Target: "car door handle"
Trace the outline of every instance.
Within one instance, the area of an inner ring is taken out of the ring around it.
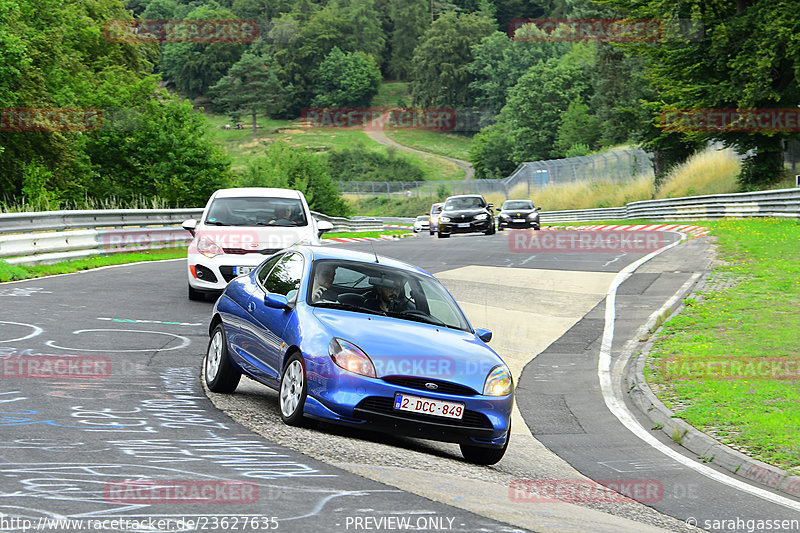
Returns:
[[[255,302],[251,301],[250,301],[247,306],[247,310],[252,313],[255,311],[256,307],[256,306]]]

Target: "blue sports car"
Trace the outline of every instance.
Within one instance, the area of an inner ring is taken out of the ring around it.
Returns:
[[[514,384],[508,367],[486,343],[492,338],[489,330],[473,329],[451,295],[436,278],[417,267],[386,257],[329,247],[297,246],[271,256],[251,273],[231,280],[215,305],[209,330],[210,340],[204,363],[204,380],[212,392],[234,392],[243,373],[279,391],[280,415],[287,425],[300,425],[305,417],[408,436],[458,443],[466,460],[479,464],[494,464],[502,458],[509,443]]]

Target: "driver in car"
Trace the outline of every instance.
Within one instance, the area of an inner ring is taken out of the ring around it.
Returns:
[[[275,214],[273,219],[268,223],[271,225],[281,225],[285,226],[290,225],[295,225],[298,223],[292,219],[292,208],[287,205],[279,205],[275,210]]]
[[[390,312],[401,312],[416,308],[411,300],[407,298],[403,292],[402,284],[400,280],[385,280],[385,283],[375,285],[375,296],[364,301],[364,306],[375,311]]]

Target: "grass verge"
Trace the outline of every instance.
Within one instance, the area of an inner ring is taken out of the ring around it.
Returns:
[[[105,266],[138,262],[185,258],[187,253],[187,247],[180,247],[168,249],[94,256],[85,258],[44,265],[12,265],[0,259],[0,282],[4,282],[35,278],[59,274],[71,273]]]
[[[773,220],[727,220],[699,223],[710,228],[718,239],[721,264],[715,267],[711,281],[704,291],[686,300],[682,312],[667,322],[656,338],[647,362],[645,374],[656,393],[681,419],[751,456],[782,468],[800,469],[800,350],[796,335],[800,327],[800,221]]]
[[[384,129],[386,136],[398,143],[409,147],[428,152],[466,161],[469,160],[469,152],[472,142],[472,136],[453,133],[447,133],[423,130]]]
[[[349,232],[324,233],[322,239],[343,238],[372,237],[391,236],[406,234],[411,230],[409,229],[408,231],[404,230],[380,231]]]

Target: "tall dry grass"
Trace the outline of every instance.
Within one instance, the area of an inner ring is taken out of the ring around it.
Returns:
[[[619,182],[611,180],[581,181],[551,185],[541,189],[532,190],[529,196],[526,185],[520,185],[510,190],[509,199],[529,198],[546,211],[599,208],[604,207],[619,207],[631,202],[656,198],[666,198],[735,192],[738,188],[737,177],[741,168],[740,161],[732,150],[707,149],[694,155],[684,163],[675,167],[668,175],[659,189],[655,190],[652,176],[641,175],[631,180]],[[502,194],[488,195],[487,199],[499,206],[505,199]]]
[[[731,193],[738,189],[737,177],[741,170],[741,162],[732,149],[721,150],[709,148],[692,156],[684,163],[673,168],[656,193],[656,198],[674,198],[688,196]]]

